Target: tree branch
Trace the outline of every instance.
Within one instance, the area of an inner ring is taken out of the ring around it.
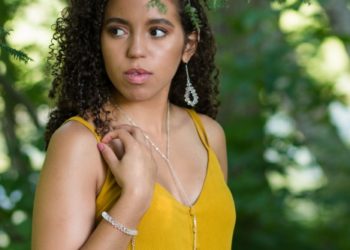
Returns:
[[[41,126],[37,117],[36,111],[35,107],[34,107],[26,96],[15,90],[13,86],[4,76],[0,75],[0,85],[2,85],[6,94],[12,99],[21,104],[25,106],[28,112],[28,113],[32,120],[35,126],[40,130]]]

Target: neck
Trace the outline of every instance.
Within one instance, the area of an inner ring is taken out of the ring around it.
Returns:
[[[144,131],[149,134],[156,137],[161,137],[166,134],[167,128],[167,121],[168,103],[167,101],[159,102],[153,102],[147,101],[149,102],[118,102],[117,104],[125,114],[129,118],[139,127]],[[122,119],[125,123],[125,116],[123,119],[123,114],[118,114],[118,119]]]

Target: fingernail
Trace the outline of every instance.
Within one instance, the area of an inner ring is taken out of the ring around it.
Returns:
[[[99,150],[99,151],[103,151],[104,149],[104,144],[102,143],[98,143],[97,146]]]

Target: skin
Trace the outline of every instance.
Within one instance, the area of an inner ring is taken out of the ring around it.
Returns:
[[[163,0],[168,8],[167,14],[161,14],[155,9],[148,10],[146,6],[148,0],[110,0],[107,6],[101,37],[101,44],[107,72],[116,89],[115,96],[111,103],[106,105],[111,111],[115,129],[104,137],[101,143],[97,144],[91,132],[79,123],[69,122],[61,126],[54,134],[50,142],[36,193],[33,217],[32,250],[79,249],[126,249],[130,239],[104,221],[95,226],[95,200],[104,182],[107,168],[110,168],[117,182],[122,188],[121,197],[108,212],[120,222],[130,228],[136,228],[149,206],[156,183],[163,186],[178,201],[185,203],[176,190],[167,166],[162,158],[154,152],[142,134],[146,132],[164,153],[166,149],[166,130],[167,98],[171,80],[180,62],[188,62],[195,51],[198,37],[195,33],[189,35],[185,44],[185,35],[182,30],[180,20],[173,1]],[[171,104],[170,109],[170,160],[188,195],[189,203],[194,203],[200,194],[206,174],[207,153],[197,134],[193,123],[186,111]],[[218,123],[205,115],[200,115],[208,136],[209,143],[216,153],[221,165],[225,181],[227,177],[227,162],[224,132]],[[142,84],[130,84],[123,75],[126,69],[142,67],[153,74]],[[112,107],[117,103],[134,120],[138,127],[130,126],[125,118]],[[183,145],[191,145],[190,149]]]
[[[101,37],[102,51],[106,67],[107,74],[118,91],[116,95],[119,103],[134,101],[135,102],[143,102],[147,100],[153,99],[153,101],[166,102],[167,96],[171,81],[181,60],[188,61],[194,51],[184,47],[184,35],[179,23],[179,18],[175,8],[170,8],[167,12],[166,17],[158,12],[157,8],[148,9],[138,1],[130,1],[134,3],[140,5],[140,7],[131,12],[129,3],[122,4],[118,1],[110,1],[105,14],[105,24],[102,31]],[[152,73],[146,84],[134,85],[126,81],[123,72],[133,68],[142,68]],[[142,21],[142,25],[135,25],[135,21]]]

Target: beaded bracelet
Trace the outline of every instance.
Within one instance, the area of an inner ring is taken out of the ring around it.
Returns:
[[[108,222],[115,228],[127,235],[132,236],[136,236],[138,233],[138,231],[134,229],[130,229],[125,226],[122,224],[116,221],[105,211],[103,211],[102,214],[103,219],[104,219]]]
[[[107,221],[109,223],[115,228],[122,232],[123,233],[132,237],[131,240],[131,242],[132,250],[135,250],[135,237],[138,233],[138,231],[134,229],[130,229],[125,226],[122,224],[116,221],[105,211],[103,211],[102,214],[103,219]]]

